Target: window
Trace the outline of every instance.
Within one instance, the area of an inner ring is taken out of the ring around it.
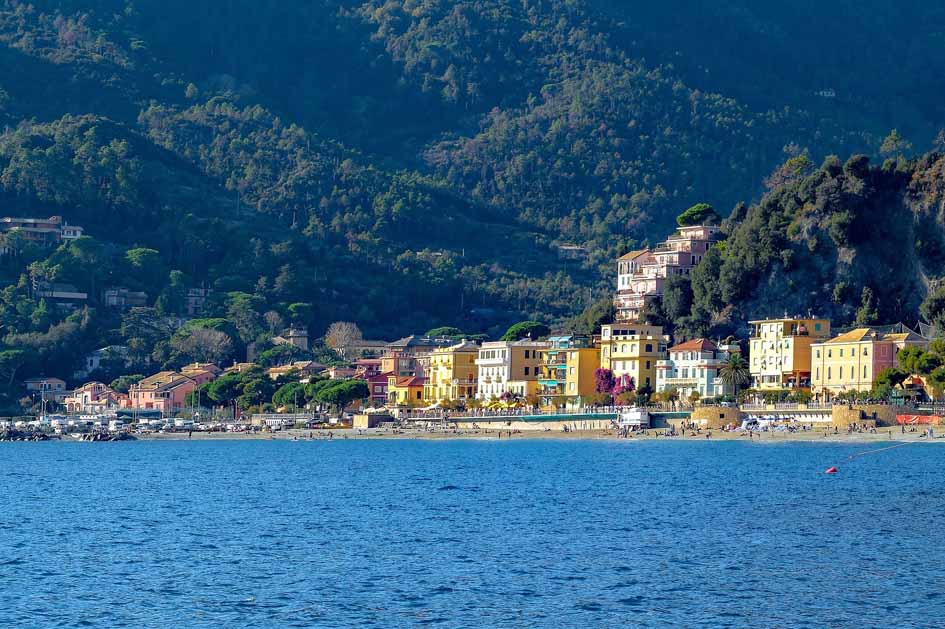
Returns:
[[[827,369],[827,375],[828,381],[832,376],[832,369],[833,368],[829,367]]]
[[[817,359],[821,357],[821,353],[819,349],[817,349],[815,353]]]
[[[815,329],[815,331],[821,331],[821,323],[815,323],[814,327]]]
[[[828,358],[832,357],[832,350],[828,349],[827,356]]]
[[[820,371],[818,366],[815,371],[815,379],[818,380],[820,379]]]
[[[651,363],[650,361],[646,361],[646,369],[650,369],[651,367]]]
[[[843,348],[840,348],[839,351],[839,357],[843,358],[842,357],[844,356],[844,352]]]
[[[863,377],[866,378],[867,376],[867,366],[864,365],[863,368]]]
[[[869,355],[868,348],[866,347],[865,346],[862,350],[862,356],[866,357],[867,356]]]
[[[645,349],[646,352],[649,353],[653,351],[652,348],[652,344],[646,344]]]
[[[529,375],[529,371],[530,371],[528,366],[524,367],[524,375],[527,376]]]

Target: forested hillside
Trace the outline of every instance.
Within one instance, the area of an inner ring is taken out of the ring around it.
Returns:
[[[580,311],[612,288],[612,258],[641,243],[662,238],[681,209],[704,200],[723,210],[761,197],[766,179],[773,190],[758,207],[785,206],[783,226],[806,234],[821,218],[795,219],[781,179],[768,176],[788,158],[876,153],[893,126],[905,135],[896,157],[927,150],[942,122],[944,11],[923,3],[839,2],[825,8],[806,0],[771,3],[618,3],[599,0],[444,0],[279,2],[184,0],[0,0],[0,215],[63,217],[85,227],[88,238],[52,251],[13,242],[0,262],[5,285],[0,313],[6,351],[26,351],[9,380],[74,364],[87,351],[111,342],[135,346],[137,355],[170,365],[193,356],[169,351],[174,331],[149,330],[102,306],[104,291],[113,286],[145,291],[150,322],[181,314],[180,294],[191,286],[215,291],[203,317],[228,321],[233,353],[289,322],[307,326],[316,337],[335,319],[355,319],[369,336],[395,336],[450,323],[472,332],[493,332],[525,316],[555,323]],[[896,199],[891,211],[883,194],[830,198],[823,211],[913,216],[900,181],[912,175],[881,172],[867,179]],[[695,330],[723,321],[729,297],[742,305],[750,298],[695,286],[697,311],[681,313]],[[85,306],[69,316],[34,295],[40,282],[69,283],[90,295]],[[851,249],[827,228],[803,241],[821,243],[815,259],[846,261]],[[883,316],[914,308],[917,297],[875,291],[873,297]],[[865,280],[855,275],[831,298],[839,312],[862,299]],[[749,259],[743,286],[760,286],[773,270],[771,258]],[[795,244],[776,250],[786,269],[806,262],[783,259],[801,238],[794,231],[777,236]],[[921,240],[923,271],[932,274],[935,243]],[[822,295],[800,271],[791,272],[801,294]],[[561,255],[561,245],[581,246],[577,255]],[[826,169],[831,181],[849,175]]]

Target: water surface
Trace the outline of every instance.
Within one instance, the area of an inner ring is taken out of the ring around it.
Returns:
[[[569,441],[180,442],[0,444],[0,626],[253,626],[547,626],[823,627],[940,626],[945,612],[945,554],[940,543],[945,523],[945,447],[915,444],[843,463],[848,455],[881,445]],[[834,478],[821,473],[835,463],[842,469]]]

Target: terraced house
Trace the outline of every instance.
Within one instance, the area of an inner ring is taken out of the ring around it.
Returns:
[[[483,401],[498,400],[504,397],[528,398],[537,394],[539,378],[541,374],[541,353],[550,348],[550,343],[540,341],[522,340],[520,341],[500,341],[484,343],[480,348],[476,364],[478,368],[478,386],[477,397]]]
[[[751,321],[752,331],[749,348],[750,368],[754,388],[760,390],[810,389],[812,372],[811,365],[811,346],[830,337],[830,321],[826,319],[792,317],[794,318],[771,319]]]
[[[464,341],[449,347],[436,349],[431,353],[427,379],[424,385],[424,399],[432,403],[446,401],[453,402],[475,399],[478,385],[478,368],[476,363],[479,353],[479,345],[470,341]]]
[[[580,404],[582,397],[592,396],[595,392],[595,372],[600,366],[600,349],[587,337],[566,335],[568,336],[553,336],[548,339],[549,348],[539,353],[541,373],[538,392],[543,407],[561,407]]]
[[[642,324],[626,323],[617,323],[601,326],[601,340],[600,367],[611,370],[617,378],[627,374],[632,378],[636,387],[655,387],[657,378],[656,371],[657,362],[666,358],[667,339],[663,334],[662,327]]]
[[[823,399],[829,399],[835,395],[851,391],[862,392],[869,391],[874,387],[876,378],[884,369],[898,366],[898,352],[908,346],[928,347],[929,341],[910,329],[900,333],[885,333],[873,328],[865,327],[854,329],[829,340],[812,344],[813,360],[812,393]]]
[[[733,390],[725,385],[719,376],[719,371],[731,354],[737,352],[737,345],[717,345],[708,339],[694,339],[675,346],[668,350],[668,359],[657,361],[657,379],[656,392],[664,392],[671,389],[676,390],[681,398],[685,399],[696,393],[702,398],[707,399],[732,394]]]

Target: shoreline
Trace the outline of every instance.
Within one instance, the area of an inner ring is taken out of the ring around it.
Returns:
[[[322,430],[297,430],[293,429],[274,433],[193,433],[191,437],[186,433],[156,433],[145,435],[134,435],[138,441],[241,441],[275,441],[388,440],[419,440],[434,441],[457,440],[488,441],[514,441],[537,440],[640,442],[645,441],[685,441],[720,442],[743,441],[753,443],[819,442],[824,443],[874,443],[884,442],[907,443],[945,443],[945,435],[937,435],[931,439],[924,432],[902,433],[892,429],[878,429],[876,433],[826,433],[817,430],[792,433],[784,432],[767,432],[753,433],[750,438],[747,433],[739,432],[704,431],[699,434],[688,433],[684,436],[667,437],[654,430],[624,438],[620,437],[610,430],[560,431],[511,431],[506,430],[434,431],[410,430],[358,432],[354,429]],[[70,437],[64,437],[62,441],[69,441]]]

